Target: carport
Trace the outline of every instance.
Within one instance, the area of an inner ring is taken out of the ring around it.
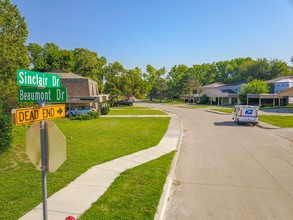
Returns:
[[[262,105],[267,106],[282,106],[286,105],[287,101],[286,97],[282,96],[278,94],[247,94],[247,105],[256,105],[256,104],[261,107]]]
[[[238,104],[239,102],[239,95],[236,93],[229,93],[230,90],[211,89],[208,89],[199,94],[201,96],[206,95],[209,99],[210,105],[212,105],[214,103],[218,105],[227,105]]]

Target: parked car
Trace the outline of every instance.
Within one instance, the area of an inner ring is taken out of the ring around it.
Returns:
[[[91,111],[95,111],[97,110],[92,107],[87,107],[81,106],[83,107],[77,107],[74,109],[72,109],[66,108],[66,116],[74,116],[86,114]]]
[[[125,105],[132,106],[133,105],[133,101],[127,100],[122,100],[114,102],[114,106]]]
[[[258,111],[259,107],[257,106],[239,105],[235,105],[234,111],[232,120],[233,119],[235,123],[240,124],[250,124],[255,125],[259,123],[258,120]]]

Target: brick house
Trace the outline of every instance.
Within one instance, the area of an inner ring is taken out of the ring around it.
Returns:
[[[108,96],[106,95],[99,95],[98,84],[97,82],[88,78],[72,73],[67,72],[60,70],[55,70],[57,71],[48,72],[51,73],[56,74],[60,76],[60,81],[61,87],[65,87],[67,88],[67,92],[66,105],[69,109],[72,109],[78,107],[87,107],[91,106],[97,109],[98,109],[102,101],[104,101],[108,100]]]

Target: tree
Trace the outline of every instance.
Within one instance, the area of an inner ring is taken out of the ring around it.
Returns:
[[[0,154],[6,151],[6,150],[10,148],[12,141],[12,126],[11,121],[9,116],[3,112],[3,107],[0,99]]]
[[[183,90],[182,85],[183,87],[182,80],[182,79],[187,72],[189,68],[185,65],[174,65],[168,74],[167,78],[168,82],[169,97],[172,101],[174,97],[175,98],[179,98]]]
[[[288,76],[292,74],[292,73],[289,66],[284,62],[280,60],[276,59],[274,59],[270,61],[270,74],[271,78],[273,78],[281,76]]]
[[[240,94],[240,98],[241,102],[245,103],[247,95],[248,94],[260,94],[267,93],[269,92],[269,88],[268,84],[264,81],[256,79],[254,79],[254,80],[248,83],[243,87],[242,88],[239,94]]]
[[[119,97],[123,95],[121,88],[121,77],[126,71],[122,64],[121,64],[118,62],[113,62],[115,63],[110,63],[106,66],[103,69],[103,74],[106,78],[107,81],[105,85],[104,92],[110,94],[110,103],[113,104]]]
[[[143,79],[143,74],[140,68],[136,67],[136,68],[129,70],[128,70],[121,74],[121,93],[125,95],[132,95],[136,97],[137,98],[143,98],[147,91],[147,85],[146,80]]]
[[[4,112],[10,114],[11,109],[15,108],[18,102],[17,97],[17,92],[16,73],[17,69],[28,68],[29,64],[28,52],[25,44],[28,34],[27,26],[25,21],[16,6],[11,4],[9,0],[2,0],[0,3],[0,65],[0,100],[2,100]]]
[[[96,81],[101,81],[102,77],[102,73],[103,67],[107,62],[106,58],[103,57],[99,58],[97,53],[95,52],[89,51],[88,49],[80,48],[76,48],[74,51],[74,59],[75,61],[74,72],[82,76],[88,77]]]
[[[182,81],[182,93],[187,94],[192,94],[196,93],[196,92],[200,87],[200,85],[194,74],[191,73],[193,72],[188,72],[183,76]]]
[[[154,86],[154,93],[155,93],[158,98],[159,96],[160,102],[162,102],[162,99],[167,96],[168,92],[167,80],[164,78],[159,77]]]
[[[34,43],[30,43],[27,47],[29,52],[30,63],[32,67],[32,70],[39,71],[39,72],[43,72],[47,71],[52,68],[47,64],[45,59],[44,56],[44,50],[42,46],[38,44]]]
[[[164,67],[157,70],[149,64],[148,64],[146,68],[146,72],[145,76],[148,83],[148,87],[150,100],[151,102],[154,96],[155,97],[156,96],[155,87],[156,84],[159,79],[165,74],[166,70]]]

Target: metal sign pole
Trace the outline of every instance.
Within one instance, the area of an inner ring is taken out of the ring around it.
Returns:
[[[41,166],[42,174],[42,188],[43,206],[43,220],[48,220],[47,209],[47,184],[46,180],[47,162],[47,155],[46,130],[46,123],[44,120],[40,122],[40,134],[41,152],[41,158],[42,168]],[[45,106],[45,102],[44,101],[40,101],[39,104],[40,107],[44,107]]]

